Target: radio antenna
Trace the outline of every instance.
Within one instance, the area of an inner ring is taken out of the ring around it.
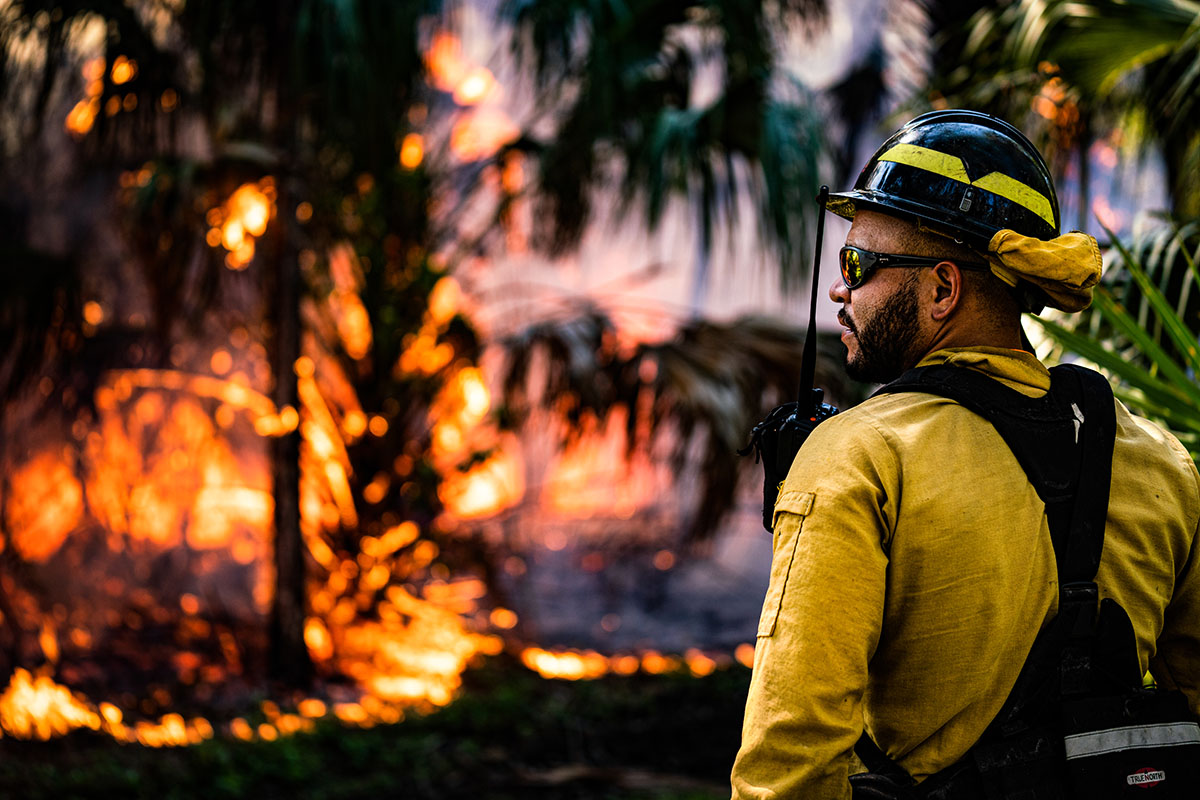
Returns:
[[[817,298],[820,287],[819,280],[819,266],[822,250],[824,221],[829,190],[828,185],[821,185],[817,200],[819,207],[817,224],[816,245],[812,268],[812,284],[809,321],[802,359],[799,392],[800,409],[806,408],[807,403],[812,401],[816,352],[816,326]],[[819,407],[822,399],[817,398],[815,404]]]

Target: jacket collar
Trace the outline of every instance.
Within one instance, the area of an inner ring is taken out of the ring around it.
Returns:
[[[1041,396],[1050,389],[1050,376],[1048,370],[1033,354],[1026,351],[992,347],[979,346],[942,349],[928,355],[919,362],[917,366],[944,364],[969,368],[983,373],[1026,395],[1033,397]]]

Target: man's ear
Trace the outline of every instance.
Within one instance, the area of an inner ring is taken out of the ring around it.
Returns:
[[[964,296],[963,274],[961,269],[951,261],[942,261],[931,269],[930,273],[932,280],[932,301],[930,311],[931,318],[936,321],[946,321],[957,311]]]

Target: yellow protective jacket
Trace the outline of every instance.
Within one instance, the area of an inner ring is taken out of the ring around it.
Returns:
[[[740,748],[732,773],[733,798],[848,799],[853,747],[865,727],[878,744],[919,780],[956,761],[981,734],[1007,698],[1035,637],[1057,611],[1058,590],[1054,555],[1042,503],[1006,444],[988,422],[948,398],[906,391],[877,396],[822,423],[802,449],[783,485],[776,507],[771,578],[761,617]],[[1103,597],[1113,597],[1127,610],[1136,632],[1141,663],[1162,684],[1183,689],[1194,713],[1200,713],[1200,566],[1193,564],[1200,508],[1200,476],[1186,451],[1172,435],[1132,414],[1117,401],[1113,476],[1102,559],[1096,579]],[[990,348],[940,350],[920,362],[975,368],[1032,397],[1049,389],[1049,373],[1030,353]]]

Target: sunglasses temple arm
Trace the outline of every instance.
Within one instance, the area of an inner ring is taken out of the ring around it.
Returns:
[[[820,286],[819,281],[819,267],[823,242],[824,221],[829,191],[828,186],[822,185],[817,199],[819,206],[817,225],[815,253],[812,266],[812,281],[809,323],[802,358],[798,400],[802,409],[806,408],[806,403],[811,400],[815,374],[817,297]],[[818,397],[815,401],[815,406],[819,406],[822,400]]]

